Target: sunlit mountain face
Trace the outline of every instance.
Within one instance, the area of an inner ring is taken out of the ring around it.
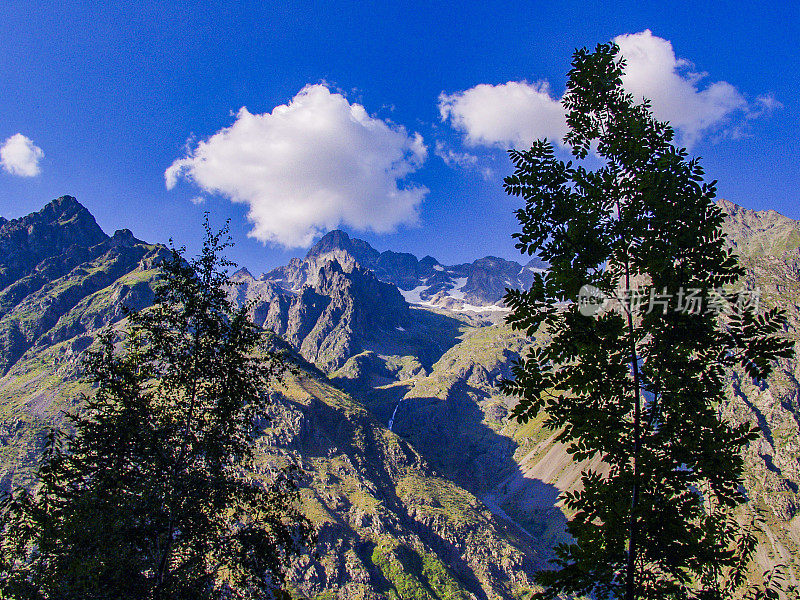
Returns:
[[[319,555],[306,557],[292,572],[293,584],[306,595],[347,592],[361,598],[381,597],[390,586],[416,584],[429,593],[447,589],[458,596],[514,598],[530,585],[532,574],[550,559],[553,546],[564,539],[565,516],[558,495],[575,487],[586,464],[576,464],[538,419],[522,426],[507,417],[514,401],[498,392],[497,383],[511,374],[510,367],[538,339],[513,332],[504,322],[503,288],[526,287],[530,273],[547,268],[542,263],[521,264],[490,257],[448,267],[431,258],[378,249],[336,230],[323,237],[304,256],[256,277],[243,268],[230,275],[230,295],[238,303],[250,302],[252,319],[271,333],[271,346],[287,351],[299,367],[272,391],[274,418],[257,441],[264,472],[291,459],[303,468],[304,511],[320,527]],[[82,357],[103,326],[124,327],[125,307],[144,310],[152,301],[159,263],[168,254],[164,246],[140,241],[127,229],[108,237],[78,200],[63,196],[26,217],[0,222],[0,339],[3,376],[0,380],[0,480],[4,489],[28,484],[48,427],[61,424],[64,410],[80,409],[81,395],[92,391],[79,377]],[[769,517],[761,538],[760,565],[795,564],[798,470],[798,360],[783,360],[764,387],[754,387],[742,373],[730,372],[729,402],[720,408],[731,421],[757,424],[762,436],[747,449],[746,487],[752,510],[763,509]],[[780,304],[789,312],[788,334],[796,338],[800,321],[800,223],[772,211],[755,212],[721,200],[728,217],[724,228],[766,306]]]

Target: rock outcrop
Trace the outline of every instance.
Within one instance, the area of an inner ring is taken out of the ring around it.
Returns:
[[[514,401],[498,393],[496,382],[510,375],[510,365],[535,341],[508,329],[497,307],[506,287],[524,287],[542,265],[535,260],[525,265],[489,256],[464,265],[444,266],[433,258],[377,249],[337,230],[326,235],[303,257],[257,278],[244,268],[231,276],[230,295],[237,304],[247,305],[253,321],[281,337],[302,368],[274,392],[274,419],[259,441],[264,477],[288,459],[302,466],[304,510],[320,527],[320,558],[309,556],[292,568],[297,594],[319,598],[520,598],[530,585],[530,573],[549,558],[552,545],[563,539],[565,518],[558,495],[578,485],[584,464],[575,464],[539,418],[521,426],[507,418]],[[138,241],[128,229],[107,237],[75,198],[62,197],[27,218],[0,221],[0,473],[0,488],[29,482],[29,468],[40,451],[45,430],[58,420],[62,410],[78,407],[81,392],[91,391],[77,377],[83,350],[90,347],[99,328],[124,319],[123,305],[135,309],[149,305],[165,248]],[[731,373],[728,403],[720,408],[730,420],[757,424],[762,436],[747,449],[745,483],[753,509],[766,516],[757,560],[765,568],[780,562],[797,567],[800,545],[800,359],[783,360],[765,386],[755,386],[741,373]],[[788,312],[788,335],[800,341],[800,223],[771,211],[750,211],[721,200],[729,241],[746,269],[745,284],[760,290],[760,301]]]
[[[414,254],[390,251],[378,252],[365,241],[349,237],[345,232],[337,230],[328,233],[309,250],[304,259],[292,259],[288,265],[274,269],[262,275],[261,280],[273,282],[289,290],[298,290],[305,284],[314,285],[319,266],[325,262],[335,260],[347,271],[358,265],[373,272],[379,280],[396,286],[411,303],[447,306],[451,308],[473,310],[494,306],[501,302],[506,288],[521,289],[531,284],[532,273],[546,266],[535,259],[524,265],[495,257],[486,257],[467,264],[445,266],[429,255],[420,260]]]
[[[280,335],[299,351],[301,356],[328,372],[338,369],[352,356],[366,350],[379,339],[409,323],[409,306],[396,288],[377,279],[373,273],[345,256],[328,255],[314,256],[298,264],[294,273],[304,273],[303,281],[295,280],[300,287],[288,290],[267,279],[256,280],[249,273],[237,272],[232,279],[232,294],[238,301],[252,301],[252,319],[259,325]]]

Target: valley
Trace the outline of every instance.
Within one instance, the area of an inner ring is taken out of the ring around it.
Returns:
[[[272,391],[274,416],[258,440],[264,478],[276,467],[292,462],[303,470],[303,510],[319,528],[318,556],[310,555],[291,568],[291,579],[298,596],[317,598],[525,598],[536,570],[546,565],[554,545],[563,540],[566,517],[558,501],[559,494],[579,484],[581,469],[599,464],[576,464],[538,419],[521,426],[507,417],[514,403],[498,391],[497,382],[510,375],[510,365],[538,340],[520,335],[504,323],[503,291],[529,286],[532,273],[547,266],[535,260],[522,264],[491,256],[460,265],[442,265],[434,258],[374,249],[368,243],[336,230],[325,235],[302,257],[256,277],[244,268],[231,275],[230,295],[238,304],[249,303],[252,321],[274,334],[273,343],[291,355],[298,368]],[[78,409],[82,394],[92,392],[79,378],[81,355],[103,327],[123,325],[126,307],[134,311],[148,307],[166,247],[137,240],[128,229],[107,236],[77,199],[65,196],[20,219],[0,223],[0,488],[28,485],[48,428],[63,422],[63,411]],[[762,436],[747,449],[746,487],[752,511],[760,511],[764,521],[757,561],[765,568],[782,562],[797,570],[800,533],[797,496],[800,483],[800,360],[783,360],[764,387],[753,386],[741,373],[731,373],[728,404],[720,408],[730,420],[757,424]],[[783,306],[789,317],[787,334],[798,340],[800,329],[800,223],[770,211],[755,212],[720,200],[728,216],[725,228],[765,306]]]

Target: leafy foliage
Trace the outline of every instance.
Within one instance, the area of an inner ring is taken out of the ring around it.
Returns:
[[[532,334],[542,326],[548,333],[546,345],[533,349],[513,368],[514,379],[503,382],[504,391],[520,399],[512,414],[523,423],[544,411],[546,426],[556,431],[576,461],[600,457],[603,467],[582,472],[582,489],[562,495],[574,518],[567,524],[574,541],[557,548],[556,570],[541,572],[537,579],[546,587],[539,599],[583,594],[595,598],[731,598],[742,586],[756,541],[753,531],[740,527],[733,511],[746,500],[741,489],[742,448],[757,436],[751,425],[731,425],[719,417],[729,368],[740,364],[753,379],[765,379],[776,358],[790,356],[794,348],[780,334],[785,318],[777,309],[759,313],[753,303],[743,302],[733,288],[744,274],[720,230],[724,215],[714,203],[715,183],[705,183],[699,162],[672,145],[673,129],[652,117],[647,101],[639,105],[622,88],[622,60],[614,43],[576,51],[564,101],[569,131],[565,139],[577,162],[558,160],[549,141],[536,141],[529,151],[510,151],[515,173],[505,179],[505,190],[526,202],[516,213],[522,230],[514,235],[520,252],[537,255],[551,265],[526,291],[508,291],[505,300],[512,311],[508,319],[513,328]],[[584,314],[579,303],[582,286],[595,286],[608,301],[596,314]],[[598,158],[602,164],[594,171],[584,166]],[[690,291],[697,304],[688,304]]]
[[[267,419],[269,384],[281,375],[282,360],[266,348],[264,334],[247,319],[249,305],[235,310],[226,293],[228,262],[220,254],[231,242],[222,240],[227,230],[214,234],[206,221],[206,239],[200,256],[188,263],[177,249],[162,266],[162,278],[153,308],[129,315],[129,327],[122,335],[106,329],[86,363],[86,378],[97,386],[96,394],[85,399],[85,410],[69,416],[75,432],[67,437],[53,433],[48,438],[35,492],[20,490],[3,499],[1,523],[0,590],[14,598],[68,599],[113,598],[254,598],[281,597],[285,565],[311,538],[310,523],[296,510],[296,477],[291,469],[275,473],[267,486],[247,475],[256,435]]]

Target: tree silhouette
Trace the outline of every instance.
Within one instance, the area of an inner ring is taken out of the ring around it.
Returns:
[[[266,348],[264,333],[247,319],[248,305],[236,309],[226,295],[229,263],[221,254],[228,245],[227,228],[214,234],[205,219],[206,238],[200,256],[187,262],[178,249],[163,264],[154,306],[130,315],[125,331],[106,330],[86,361],[86,377],[98,387],[94,395],[85,399],[85,409],[69,417],[75,432],[66,438],[51,433],[38,474],[40,486],[33,492],[21,490],[3,499],[1,520],[0,589],[13,598],[81,599],[138,598],[171,599],[283,597],[284,566],[310,540],[310,523],[298,512],[296,480],[291,470],[278,471],[265,483],[249,475],[254,461],[254,441],[266,419],[269,387],[284,367],[279,357]]]
[[[576,162],[558,160],[549,141],[536,141],[530,150],[509,152],[516,172],[505,179],[505,190],[526,202],[516,213],[522,230],[514,235],[520,252],[537,255],[550,264],[548,272],[538,275],[528,291],[508,291],[509,324],[532,335],[542,327],[546,341],[519,360],[502,389],[520,400],[512,414],[522,423],[544,411],[546,427],[554,429],[576,461],[600,457],[603,467],[583,470],[581,489],[563,494],[564,504],[573,515],[567,527],[574,540],[557,547],[556,569],[537,575],[545,589],[539,599],[585,594],[593,598],[730,598],[743,583],[755,543],[754,532],[739,525],[733,511],[746,500],[741,489],[742,448],[757,436],[751,425],[732,425],[719,416],[731,367],[741,366],[751,378],[764,380],[776,358],[791,356],[793,345],[779,335],[785,319],[776,307],[759,313],[754,291],[736,289],[744,273],[720,232],[724,214],[715,204],[715,183],[704,183],[701,165],[673,144],[673,128],[652,118],[648,102],[638,104],[622,88],[623,62],[614,43],[575,51],[564,101],[569,131],[565,138]],[[594,171],[584,166],[598,161],[602,164]]]

